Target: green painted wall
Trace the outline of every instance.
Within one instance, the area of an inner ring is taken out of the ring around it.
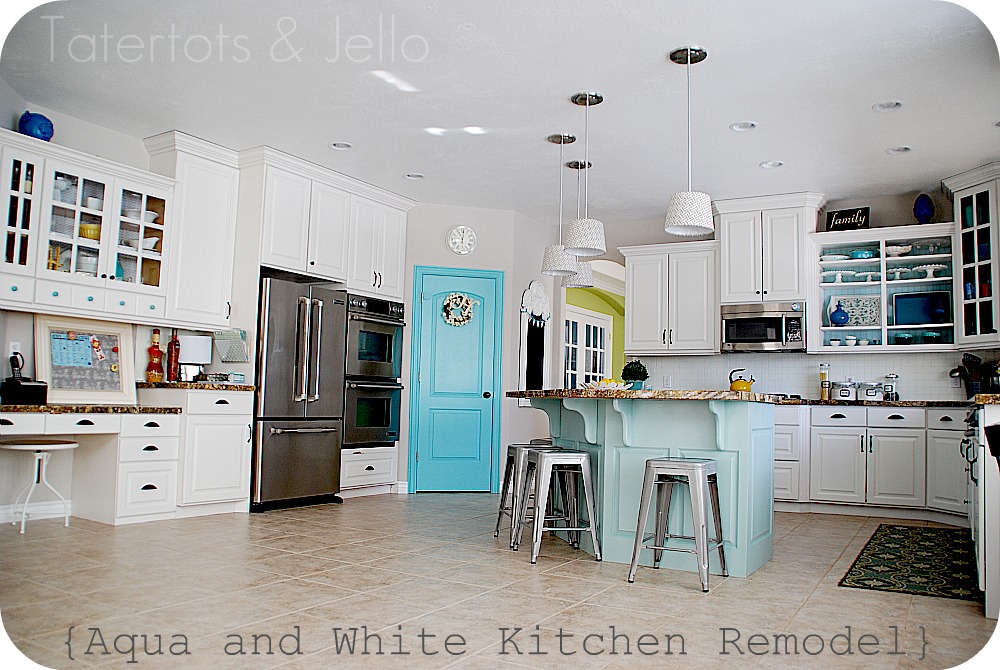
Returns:
[[[612,346],[611,353],[611,377],[620,380],[625,361],[624,350],[624,296],[617,295],[598,288],[574,288],[566,290],[566,304],[611,316],[613,320]],[[563,355],[561,350],[558,355],[561,361]]]

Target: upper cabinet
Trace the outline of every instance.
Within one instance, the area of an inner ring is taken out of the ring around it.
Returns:
[[[959,345],[970,347],[1000,343],[998,328],[998,304],[993,291],[994,280],[997,276],[997,260],[998,210],[997,199],[1000,192],[1000,163],[992,163],[943,180],[942,184],[953,197],[957,247],[956,252],[955,290]]]
[[[720,243],[721,261],[720,304],[736,304],[769,301],[789,301],[804,300],[807,294],[808,233],[815,230],[818,211],[823,202],[823,196],[815,193],[795,193],[782,195],[716,201],[716,236]]]
[[[714,242],[692,242],[619,248],[626,260],[625,315],[625,354],[710,354],[719,352],[719,306],[717,277],[718,267],[718,244]]]
[[[259,221],[261,228],[260,264],[264,266],[301,273],[347,284],[348,288],[363,293],[402,298],[406,211],[415,203],[401,197],[265,147],[240,152],[241,191],[241,217]]]
[[[0,197],[8,206],[3,220],[4,252],[0,269],[0,307],[55,313],[77,313],[92,317],[144,323],[163,322],[169,273],[168,260],[176,226],[173,211],[174,181],[166,178],[3,130],[0,134]]]

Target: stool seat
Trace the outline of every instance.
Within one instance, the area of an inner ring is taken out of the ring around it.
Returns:
[[[65,527],[69,526],[70,509],[68,501],[48,482],[46,476],[47,464],[53,451],[69,450],[77,448],[79,444],[73,441],[51,438],[17,438],[19,439],[0,440],[0,448],[17,451],[34,451],[34,476],[31,482],[18,494],[13,507],[16,519],[17,507],[22,496],[27,494],[21,508],[20,531],[21,535],[25,532],[27,517],[27,507],[34,491],[39,484],[44,485],[62,501],[64,507]],[[16,520],[12,524],[18,524]]]

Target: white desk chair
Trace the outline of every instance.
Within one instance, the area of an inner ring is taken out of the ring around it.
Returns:
[[[32,495],[38,485],[42,484],[55,494],[63,503],[65,515],[65,526],[69,527],[70,510],[68,501],[46,480],[46,467],[52,451],[74,449],[78,447],[78,443],[65,440],[41,438],[37,439],[26,439],[0,441],[0,448],[19,451],[33,451],[35,458],[35,469],[33,481],[18,494],[13,507],[15,520],[12,525],[16,524],[17,507],[22,495],[27,495],[21,508],[20,531],[22,535],[25,531],[27,516],[26,510]]]

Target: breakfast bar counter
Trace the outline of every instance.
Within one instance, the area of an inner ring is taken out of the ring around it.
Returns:
[[[556,445],[590,452],[595,481],[599,531],[604,561],[630,563],[646,459],[669,457],[707,458],[716,461],[728,574],[745,578],[773,557],[773,474],[774,404],[780,398],[760,393],[704,390],[667,390],[645,391],[608,389],[556,390],[507,392],[508,397],[524,398],[548,415],[551,435]],[[675,487],[670,526],[672,534],[692,535],[691,507],[686,487]],[[695,555],[681,552],[666,552],[660,566],[696,572]],[[651,565],[652,550],[642,550],[640,565]],[[712,573],[719,574],[717,551],[710,554]],[[580,547],[593,553],[587,534],[582,534]],[[649,534],[654,515],[650,515]]]

